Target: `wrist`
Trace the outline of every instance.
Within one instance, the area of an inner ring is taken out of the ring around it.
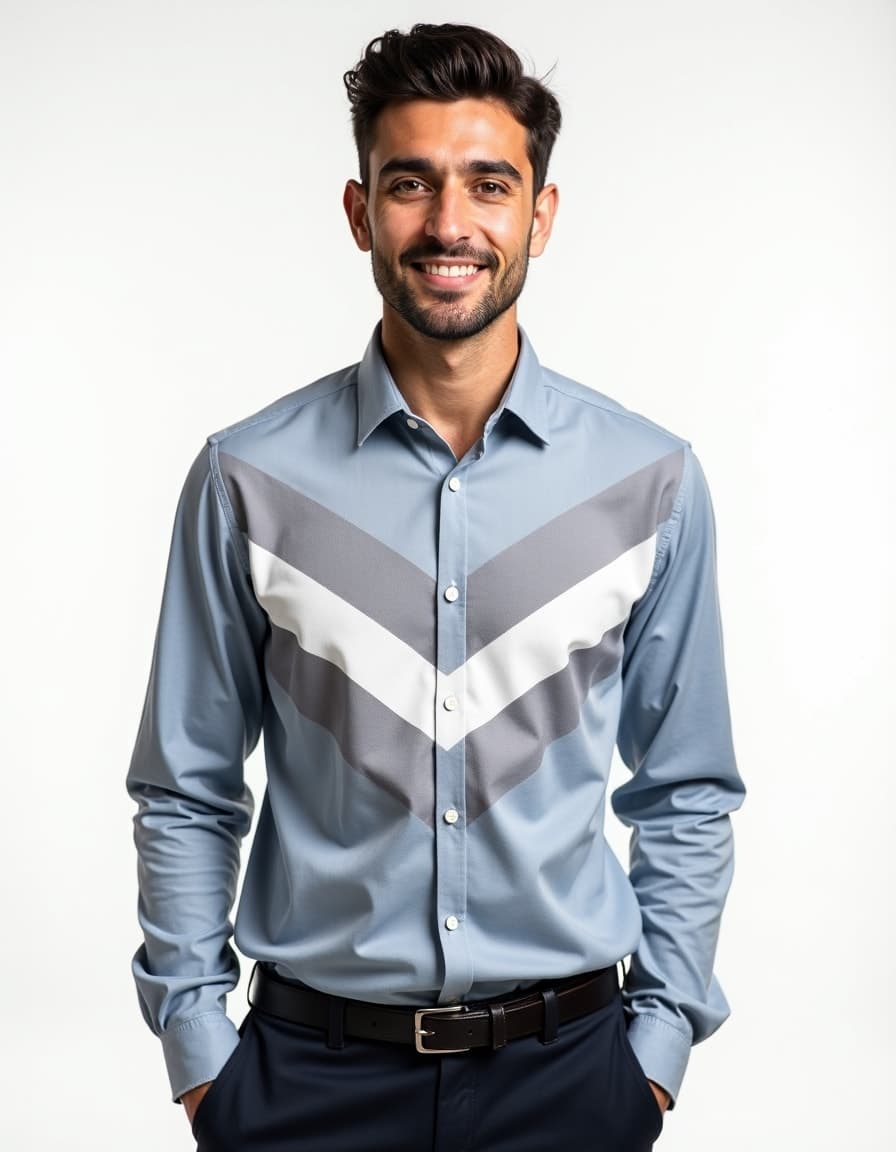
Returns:
[[[648,1079],[648,1083],[655,1097],[661,1113],[665,1113],[671,1102],[671,1095],[663,1088],[653,1081]]]
[[[192,1125],[195,1114],[202,1100],[211,1086],[211,1081],[198,1085],[186,1092],[180,1098],[180,1102],[183,1106],[189,1123]]]

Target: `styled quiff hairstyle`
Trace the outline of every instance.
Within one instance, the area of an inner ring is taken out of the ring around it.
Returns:
[[[527,153],[534,172],[534,192],[539,192],[545,183],[550,155],[562,122],[558,100],[540,80],[524,75],[522,62],[515,51],[493,34],[473,26],[416,24],[408,34],[394,29],[371,41],[354,69],[344,73],[363,185],[368,186],[369,162],[377,116],[389,103],[422,99],[454,101],[466,98],[488,98],[499,101],[527,131]]]

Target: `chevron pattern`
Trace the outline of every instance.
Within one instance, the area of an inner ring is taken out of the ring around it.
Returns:
[[[241,530],[247,537],[254,590],[271,621],[268,670],[302,714],[330,732],[346,762],[400,800],[420,821],[433,826],[436,703],[452,692],[461,705],[439,721],[438,744],[446,750],[465,740],[468,824],[538,768],[548,745],[577,726],[583,701],[594,684],[617,673],[621,661],[624,627],[632,606],[646,591],[655,564],[657,527],[670,517],[684,462],[679,449],[572,508],[524,537],[468,575],[465,588],[467,627],[466,661],[454,669],[439,668],[436,650],[436,581],[366,531],[239,458],[221,453],[222,474]]]

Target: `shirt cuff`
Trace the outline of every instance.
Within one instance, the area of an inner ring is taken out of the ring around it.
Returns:
[[[209,1012],[193,1018],[160,1034],[173,1098],[176,1103],[192,1088],[215,1079],[239,1042],[239,1034],[235,1026],[223,1012]]]
[[[647,1078],[663,1088],[671,1097],[670,1107],[673,1107],[680,1090],[689,1058],[691,1047],[690,1039],[663,1020],[645,1013],[635,1013],[628,1026],[628,1040]]]

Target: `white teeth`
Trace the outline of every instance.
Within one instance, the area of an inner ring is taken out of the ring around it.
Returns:
[[[424,264],[424,269],[428,274],[449,277],[471,276],[478,271],[478,267],[474,265],[463,266],[455,265],[450,266],[444,265]]]

